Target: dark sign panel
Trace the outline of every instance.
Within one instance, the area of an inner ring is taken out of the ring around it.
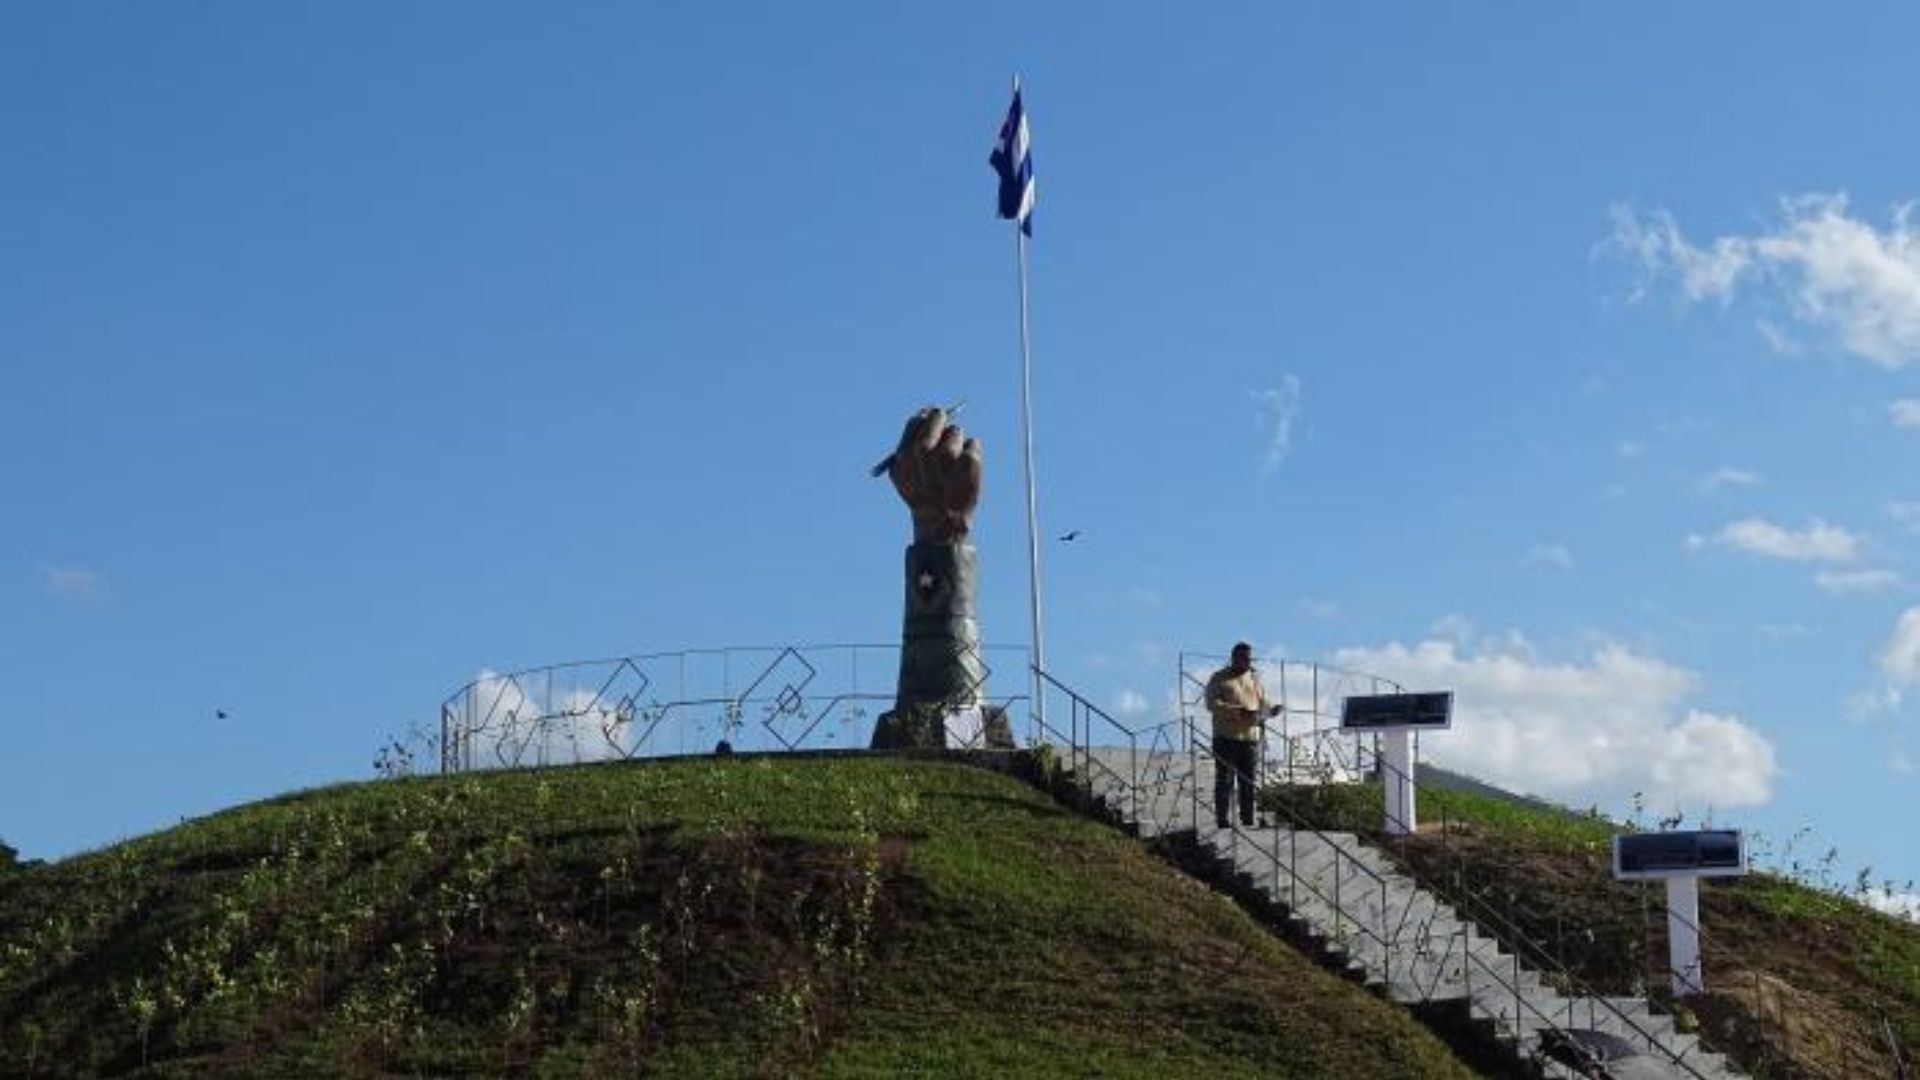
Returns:
[[[1614,876],[1622,880],[1648,879],[1687,876],[1736,876],[1744,874],[1747,870],[1741,835],[1737,830],[1706,830],[1691,832],[1670,832],[1615,835],[1613,844]]]
[[[1380,731],[1399,729],[1444,729],[1450,726],[1452,692],[1429,692],[1357,696],[1347,697],[1344,701],[1341,723],[1343,730]]]

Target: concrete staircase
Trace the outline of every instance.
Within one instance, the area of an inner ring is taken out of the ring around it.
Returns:
[[[1550,1077],[1736,1077],[1742,1075],[1640,999],[1567,996],[1543,982],[1541,975],[1436,896],[1426,891],[1352,833],[1329,833],[1280,827],[1219,829],[1211,816],[1212,764],[1209,756],[1096,747],[1076,750],[1067,764],[1090,794],[1144,837],[1186,833],[1297,924],[1374,991],[1406,1006],[1463,1005],[1468,1016],[1522,1064]]]

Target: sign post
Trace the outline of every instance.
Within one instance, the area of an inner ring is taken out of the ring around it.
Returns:
[[[1378,759],[1384,794],[1385,831],[1390,835],[1408,835],[1415,830],[1417,819],[1412,733],[1418,730],[1443,730],[1450,727],[1452,692],[1423,693],[1351,696],[1344,700],[1341,724],[1342,730],[1358,733],[1374,733],[1383,737]]]
[[[1693,876],[1666,878],[1666,886],[1670,963],[1672,991],[1677,998],[1704,992],[1704,983],[1699,944],[1698,878]]]
[[[1381,755],[1386,767],[1381,770],[1385,795],[1384,800],[1386,831],[1393,835],[1410,834],[1417,820],[1416,791],[1413,781],[1412,735],[1408,728],[1400,727],[1382,733]]]
[[[1613,870],[1616,880],[1664,880],[1666,884],[1671,985],[1676,998],[1705,992],[1701,954],[1697,883],[1701,877],[1736,877],[1747,873],[1747,861],[1741,834],[1736,830],[1705,830],[1690,832],[1620,834],[1613,837]]]

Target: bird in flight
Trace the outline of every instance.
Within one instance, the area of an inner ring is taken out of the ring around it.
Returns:
[[[1058,540],[1062,542],[1070,542],[1076,540],[1081,534],[1079,530],[1072,530],[1058,537]]]
[[[229,715],[224,709],[216,709],[215,714],[217,720],[221,720],[223,721],[229,719]]]

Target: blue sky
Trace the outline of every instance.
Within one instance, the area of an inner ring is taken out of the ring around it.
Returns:
[[[1920,845],[1892,822],[1915,808],[1920,670],[1920,237],[1898,208],[1920,195],[1910,6],[1693,5],[1645,13],[1414,5],[1348,11],[1067,6],[365,5],[309,9],[213,4],[111,9],[15,4],[0,13],[0,421],[0,683],[10,704],[0,768],[0,839],[52,858],[286,788],[367,775],[372,750],[478,672],[583,657],[741,643],[891,639],[905,514],[864,471],[915,405],[963,397],[989,463],[978,533],[988,640],[1026,640],[1011,245],[984,161],[1015,69],[1026,75],[1041,196],[1031,272],[1042,528],[1083,538],[1046,547],[1049,666],[1127,716],[1163,709],[1178,653],[1252,639],[1271,655],[1332,658],[1460,694],[1461,724],[1429,752],[1529,790],[1618,808],[1630,792],[1782,836],[1806,825],[1876,879],[1920,877]]]

